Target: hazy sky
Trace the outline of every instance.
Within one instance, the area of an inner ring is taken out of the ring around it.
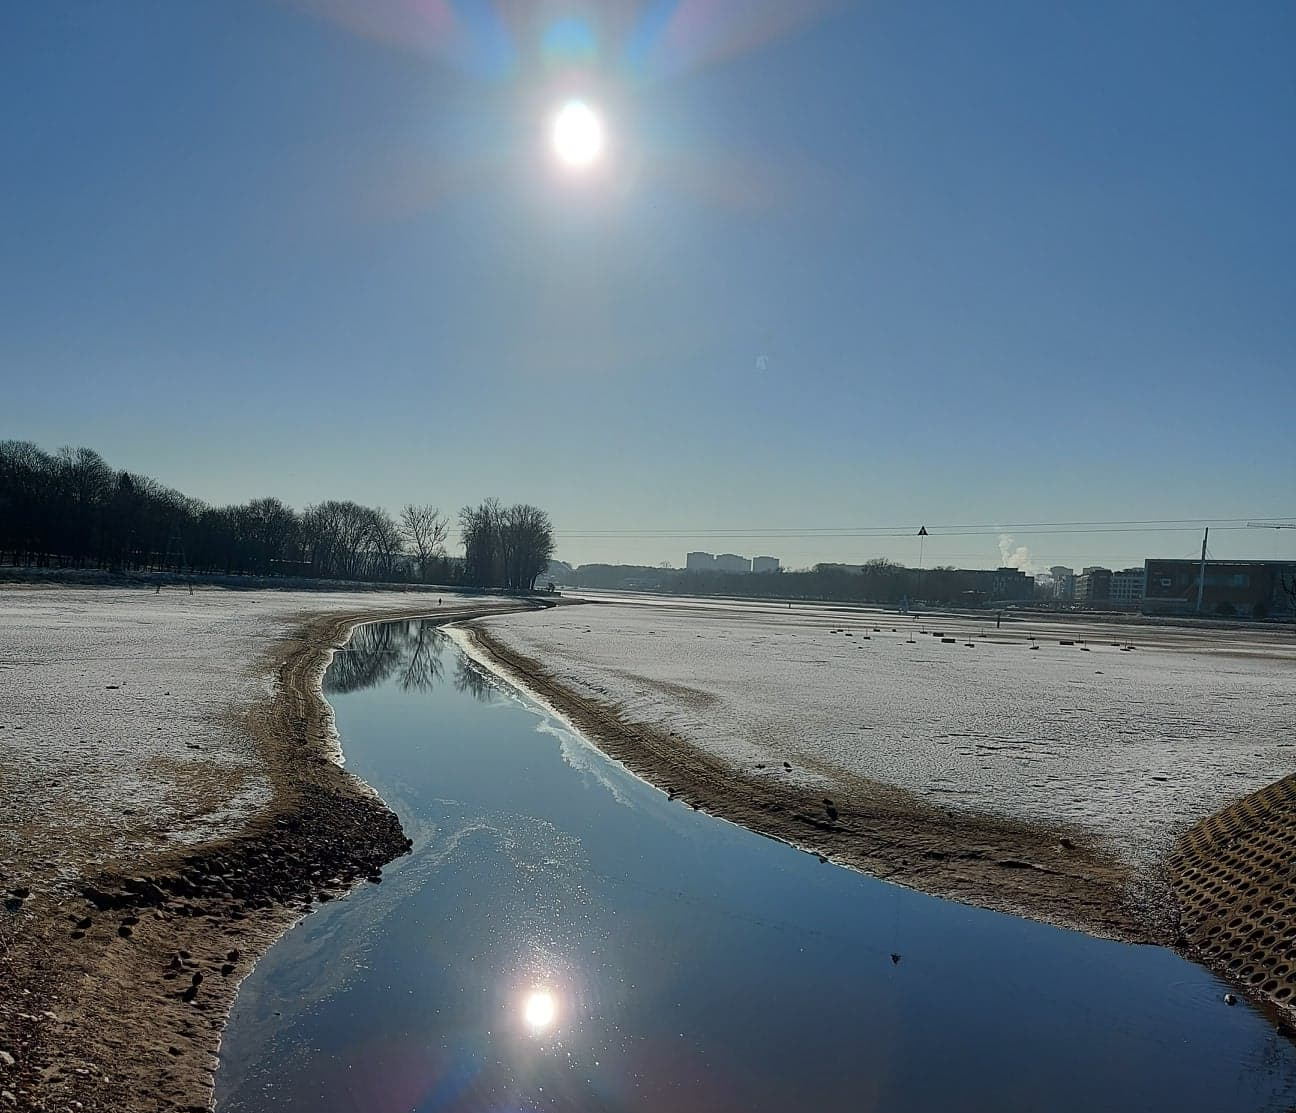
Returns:
[[[975,536],[930,538],[925,561],[997,565],[1001,523],[1296,516],[1296,11],[1293,3],[803,3],[732,0],[591,4],[424,0],[41,0],[0,9],[0,436],[96,447],[110,460],[217,503],[273,493],[298,506],[326,497],[455,507],[491,494],[551,510],[563,559],[682,563],[687,548],[774,553],[790,564],[885,555],[916,562],[913,538],[709,537],[699,531],[972,524]],[[1015,525],[1006,531],[1041,564],[1116,563],[1194,552],[1199,533],[1055,534]],[[607,150],[589,171],[561,167],[547,141],[553,113],[579,95],[603,118]],[[1296,531],[1214,531],[1215,555],[1296,556]],[[580,536],[636,528],[679,536]]]

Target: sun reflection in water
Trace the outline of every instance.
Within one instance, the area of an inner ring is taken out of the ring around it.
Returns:
[[[550,991],[538,989],[531,992],[525,999],[523,1005],[523,1019],[532,1032],[539,1033],[551,1027],[557,1016],[557,1002],[555,997]]]

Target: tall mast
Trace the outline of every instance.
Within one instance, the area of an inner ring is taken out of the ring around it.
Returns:
[[[1202,610],[1206,572],[1207,550],[1207,541],[1210,527],[1205,527],[1202,544],[1196,612],[1199,616]]]

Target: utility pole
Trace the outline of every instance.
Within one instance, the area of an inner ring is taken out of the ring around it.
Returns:
[[[928,534],[925,525],[922,525],[918,533],[920,549],[918,570],[919,574],[918,579],[918,589],[921,594],[926,595],[923,591],[923,549],[924,541]]]
[[[1205,527],[1202,544],[1196,612],[1200,616],[1202,609],[1206,572],[1207,550],[1207,541],[1210,527]]]

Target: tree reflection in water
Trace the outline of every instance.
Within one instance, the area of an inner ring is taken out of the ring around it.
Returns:
[[[337,653],[325,676],[323,686],[326,693],[347,694],[373,687],[394,677],[403,691],[428,691],[445,680],[444,651],[451,639],[437,622],[417,619],[366,624],[357,628],[347,647]],[[454,680],[455,688],[484,701],[491,697],[493,690],[490,680],[460,654]]]
[[[494,686],[485,672],[465,654],[459,655],[454,683],[457,691],[471,695],[480,701],[487,703],[494,693]]]

